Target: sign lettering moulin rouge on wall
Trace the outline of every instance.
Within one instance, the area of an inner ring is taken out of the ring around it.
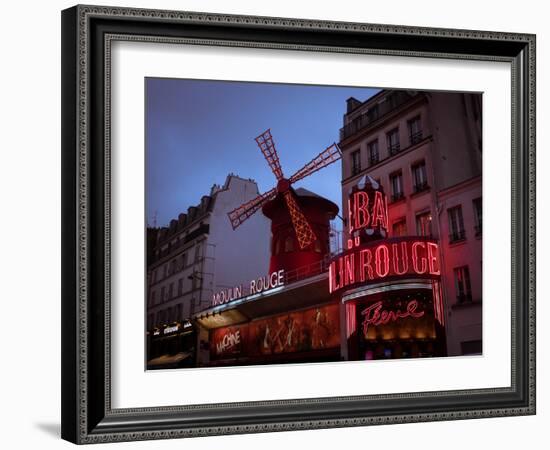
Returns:
[[[268,275],[250,281],[248,286],[240,285],[224,289],[213,294],[211,304],[213,306],[225,304],[246,296],[251,295],[258,294],[284,285],[284,270],[279,270]]]

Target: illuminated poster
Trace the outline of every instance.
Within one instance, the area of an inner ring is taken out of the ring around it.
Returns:
[[[304,352],[338,347],[340,343],[340,333],[338,309],[338,305],[336,304],[286,314],[251,322],[249,334],[250,342],[250,356],[297,352]]]
[[[210,352],[212,360],[226,359],[244,357],[257,357],[265,355],[281,354],[312,351],[336,348],[340,346],[340,332],[338,308],[338,304],[333,304],[316,308],[279,315],[257,320],[245,325],[219,328],[210,332]]]

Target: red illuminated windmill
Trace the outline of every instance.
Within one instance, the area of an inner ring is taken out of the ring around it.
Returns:
[[[287,206],[300,248],[304,249],[317,239],[311,227],[303,213],[294,194],[291,189],[292,184],[333,163],[341,158],[341,151],[335,142],[289,178],[284,177],[270,129],[269,129],[255,139],[277,180],[276,187],[251,200],[228,213],[233,229],[239,226],[264,205],[279,195],[283,196]]]

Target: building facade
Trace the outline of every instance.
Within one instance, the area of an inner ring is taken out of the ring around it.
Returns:
[[[261,267],[267,273],[270,249],[270,222],[259,214],[234,232],[226,213],[259,194],[256,182],[229,174],[223,186],[214,185],[209,195],[203,196],[199,204],[190,207],[176,219],[171,220],[168,226],[160,228],[148,228],[147,233],[147,300],[146,323],[148,334],[148,361],[158,359],[159,365],[171,359],[166,356],[187,353],[195,359],[200,337],[192,332],[194,328],[190,319],[194,314],[210,305],[212,294],[235,283],[243,282],[256,275]],[[239,265],[234,263],[234,255],[245,252],[253,264]],[[226,239],[230,232],[231,239]]]
[[[447,349],[447,355],[478,354],[482,352],[482,276],[481,272],[482,252],[482,199],[481,94],[476,94],[383,90],[363,103],[353,98],[348,99],[344,125],[340,132],[340,147],[342,151],[342,196],[344,205],[354,187],[366,174],[381,185],[388,198],[388,237],[419,236],[436,240],[439,246],[441,266],[441,291],[445,313]],[[348,210],[344,208],[345,223],[350,220]],[[344,242],[351,237],[344,227]]]

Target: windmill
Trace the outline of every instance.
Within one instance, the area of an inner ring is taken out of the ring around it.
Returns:
[[[291,188],[292,184],[333,163],[341,158],[341,151],[335,142],[323,151],[289,178],[284,177],[270,129],[255,138],[260,149],[277,180],[277,186],[245,203],[227,214],[234,230],[267,203],[280,195],[284,198],[300,248],[304,249],[314,242],[317,238],[303,212]]]

